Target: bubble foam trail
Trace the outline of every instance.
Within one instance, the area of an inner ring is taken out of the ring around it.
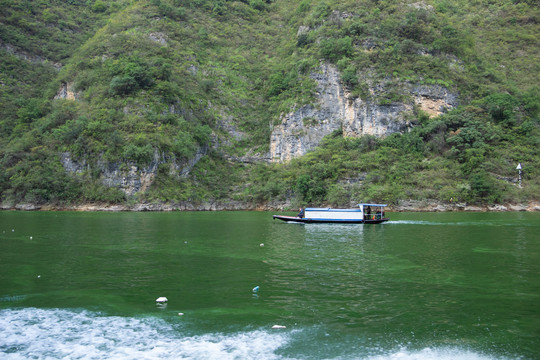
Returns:
[[[47,310],[31,308],[14,310],[0,310],[0,333],[4,334],[0,342],[0,354],[3,359],[24,359],[28,358],[47,359],[64,359],[68,358],[85,359],[259,359],[278,359],[274,352],[287,341],[287,336],[260,330],[228,334],[206,334],[198,336],[186,336],[160,318],[126,318],[114,316],[104,316],[86,311],[80,312],[56,309]]]
[[[105,316],[99,313],[81,310],[23,308],[0,310],[0,358],[8,360],[33,359],[120,359],[232,359],[316,359],[321,358],[319,351],[322,344],[305,345],[317,337],[318,328],[300,328],[293,330],[260,329],[251,331],[228,333],[211,333],[199,335],[187,335],[183,328],[159,318],[151,317],[131,317]],[[496,357],[457,347],[453,348],[426,348],[422,350],[411,350],[406,348],[386,350],[376,346],[372,348],[357,347],[354,338],[335,345],[335,353],[329,352],[325,359],[354,360],[506,360],[506,358]]]

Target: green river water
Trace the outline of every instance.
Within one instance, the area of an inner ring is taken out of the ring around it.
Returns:
[[[540,359],[540,213],[388,213],[392,221],[379,225],[299,224],[274,221],[270,212],[85,213],[73,212],[20,212],[0,211],[0,359],[400,359]],[[156,304],[157,297],[168,297],[167,305]]]

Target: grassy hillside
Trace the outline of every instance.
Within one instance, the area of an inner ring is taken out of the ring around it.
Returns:
[[[347,205],[352,201],[397,201],[401,199],[430,199],[476,203],[524,202],[539,199],[540,181],[539,130],[540,12],[535,1],[348,1],[284,1],[166,0],[105,2],[3,1],[0,10],[0,168],[0,199],[6,203],[71,203],[95,201],[114,202],[239,200],[250,203],[289,202],[295,206],[309,204]],[[287,164],[268,164],[262,160],[268,150],[271,125],[295,106],[313,102],[315,85],[308,75],[322,62],[335,63],[353,96],[370,97],[369,87],[383,82],[388,90],[377,100],[381,104],[404,100],[399,88],[405,84],[439,84],[460,95],[460,108],[434,119],[417,110],[416,126],[411,132],[382,139],[367,137],[349,139],[336,132],[317,150]],[[148,168],[157,161],[160,165],[151,187],[131,197],[101,181],[107,164],[119,164],[119,169]],[[68,153],[84,169],[74,173],[66,172],[59,158]],[[524,189],[518,189],[513,182],[518,161],[524,165]],[[260,158],[259,163],[247,164],[234,160],[247,154]],[[72,95],[62,99],[53,99],[60,87],[67,87]],[[201,157],[191,170],[192,159]],[[189,176],[180,172],[189,167]]]

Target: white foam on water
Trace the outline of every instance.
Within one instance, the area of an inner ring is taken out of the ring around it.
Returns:
[[[539,226],[538,224],[532,223],[517,223],[507,222],[485,221],[470,221],[448,222],[440,222],[421,220],[392,220],[385,223],[385,224],[396,225],[417,225],[448,226],[489,226],[512,227],[524,227]]]
[[[452,348],[427,348],[417,351],[408,350],[404,348],[390,354],[372,356],[365,359],[366,360],[508,360],[507,358],[497,357],[486,355],[473,351],[456,348]]]
[[[416,225],[451,225],[456,223],[449,223],[435,222],[416,220],[398,220],[392,221],[392,220],[385,223],[388,224],[397,224]]]
[[[229,334],[208,334],[197,336],[184,336],[164,320],[157,318],[128,318],[112,316],[104,316],[86,311],[79,312],[67,310],[26,308],[26,309],[0,310],[0,358],[9,360],[34,358],[35,359],[278,359],[274,352],[287,342],[287,335],[259,330]]]
[[[243,332],[227,333],[212,333],[194,336],[185,334],[179,329],[162,319],[153,317],[143,318],[108,316],[88,311],[77,311],[61,309],[47,309],[26,308],[0,310],[0,358],[8,360],[31,359],[49,360],[56,359],[188,359],[308,359],[317,358],[317,349],[321,344],[313,344],[314,354],[298,354],[294,347],[294,343],[309,341],[311,329],[280,330],[264,329]],[[509,360],[501,357],[496,357],[458,348],[426,348],[422,350],[395,349],[386,351],[378,348],[375,355],[372,349],[358,349],[358,353],[343,357],[338,354],[330,355],[329,359],[343,360]],[[347,343],[345,352],[349,352],[351,343]]]

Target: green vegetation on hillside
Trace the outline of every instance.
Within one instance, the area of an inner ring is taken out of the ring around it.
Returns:
[[[321,147],[301,158],[284,165],[260,166],[251,171],[251,185],[244,194],[253,201],[264,203],[278,198],[282,200],[295,199],[295,207],[310,204],[329,204],[335,206],[344,206],[350,203],[366,201],[386,202],[394,204],[403,199],[436,200],[443,202],[464,202],[478,204],[489,204],[538,200],[540,187],[540,132],[533,119],[538,117],[538,98],[529,103],[529,97],[518,99],[508,95],[495,95],[478,101],[473,105],[461,108],[421,124],[406,134],[394,134],[382,140],[369,136],[357,138],[344,138],[339,132],[328,138]],[[517,174],[515,168],[519,161],[524,165],[524,186],[521,190],[516,186]],[[516,108],[530,109],[520,113]],[[515,111],[505,111],[509,105]]]
[[[153,201],[160,202],[226,200],[232,199],[249,203],[290,202],[295,205],[314,204],[348,205],[351,201],[448,200],[475,203],[525,202],[539,199],[539,138],[540,11],[535,1],[439,0],[426,1],[318,0],[242,0],[56,1],[0,0],[0,201],[42,203]],[[339,132],[327,138],[320,148],[287,164],[243,164],[234,160],[247,154],[262,158],[268,152],[271,124],[278,122],[282,114],[315,100],[315,82],[309,77],[322,61],[335,64],[353,97],[376,97],[380,105],[407,100],[400,88],[405,84],[437,84],[459,94],[461,107],[432,120],[418,110],[412,132],[377,139],[372,137],[344,138]],[[109,165],[121,170],[157,168],[151,187],[131,197],[101,181]],[[518,161],[524,165],[524,189],[518,189],[512,181]],[[77,172],[67,172],[60,159],[66,154],[79,166]],[[71,92],[68,98],[53,99],[61,86]],[[382,83],[387,91],[374,95],[368,89]]]

